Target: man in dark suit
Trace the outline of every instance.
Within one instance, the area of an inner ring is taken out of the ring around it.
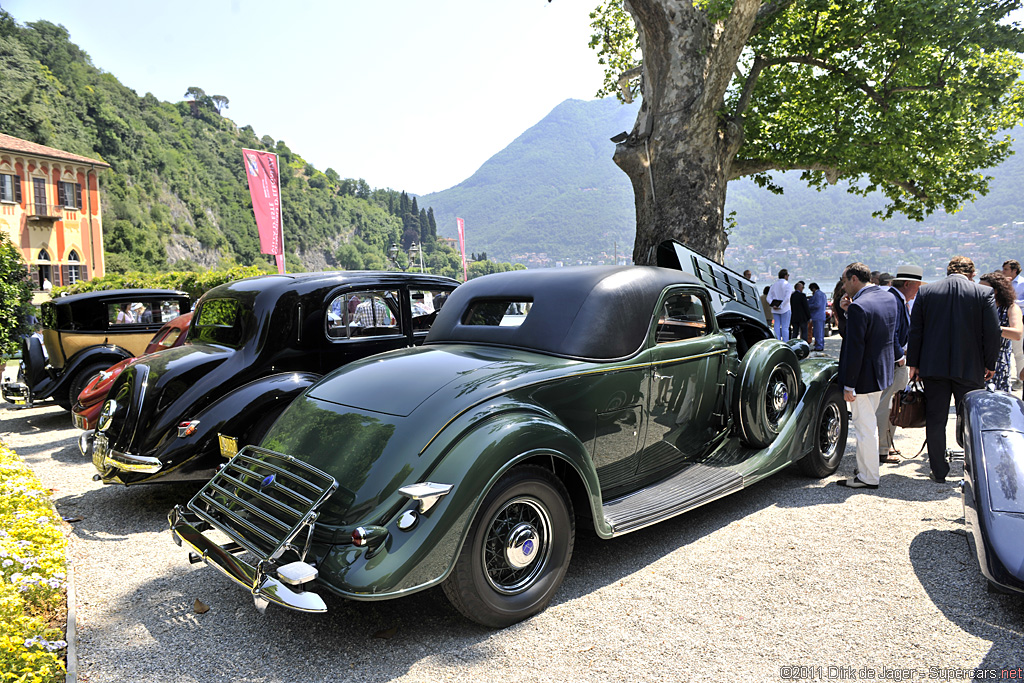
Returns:
[[[810,342],[808,325],[811,319],[810,310],[806,294],[804,292],[804,281],[798,281],[794,287],[794,291],[791,295],[791,331],[790,338],[794,339],[798,337]]]
[[[895,363],[903,358],[903,350],[896,342],[898,311],[895,298],[888,291],[870,283],[870,270],[863,263],[852,263],[843,271],[843,290],[851,300],[846,312],[846,330],[840,354],[838,381],[844,389],[844,399],[852,404],[853,426],[857,441],[857,471],[852,479],[837,481],[838,485],[854,488],[878,489],[880,479],[878,455],[876,449],[878,438],[876,415],[882,392],[893,383]]]
[[[951,395],[959,408],[964,395],[969,391],[984,388],[984,381],[993,375],[1001,342],[1001,329],[991,289],[972,282],[975,270],[973,262],[967,257],[957,256],[948,263],[946,279],[921,287],[913,307],[908,348],[909,379],[923,378],[926,404],[926,437],[932,480],[943,484],[950,468],[946,460],[946,429]]]
[[[876,415],[879,433],[879,458],[882,463],[899,463],[898,452],[892,447],[896,427],[889,422],[892,401],[896,392],[904,390],[909,382],[909,369],[904,360],[896,363],[893,384],[883,392]],[[879,286],[890,292],[897,302],[897,308],[899,312],[897,324],[897,342],[904,350],[908,345],[910,322],[908,302],[914,298],[923,281],[923,270],[920,266],[906,265],[898,268],[896,277],[891,279],[892,287]],[[888,274],[884,273],[879,276],[879,282],[890,281]]]

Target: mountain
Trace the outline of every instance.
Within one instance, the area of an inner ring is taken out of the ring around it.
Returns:
[[[628,178],[613,162],[611,136],[632,129],[638,108],[605,99],[592,101],[566,100],[487,162],[467,180],[447,190],[422,196],[421,203],[433,206],[440,235],[455,236],[455,216],[465,219],[467,250],[485,251],[489,256],[537,265],[551,265],[556,261],[610,262],[615,248],[619,257],[631,255],[635,229],[633,194]],[[909,262],[940,269],[954,252],[972,256],[981,268],[995,268],[1006,258],[1024,259],[1018,247],[1024,222],[1024,199],[1019,190],[1024,180],[1024,156],[1015,155],[999,167],[983,171],[993,177],[989,192],[953,216],[940,212],[919,223],[897,216],[884,222],[871,216],[885,205],[880,193],[864,197],[850,194],[842,182],[821,192],[808,187],[797,172],[774,174],[774,181],[784,189],[784,195],[775,195],[744,178],[729,184],[726,213],[735,212],[726,263],[739,269],[751,268],[764,279],[783,266],[809,277],[831,277],[849,261],[860,259],[878,269],[893,270],[898,263]],[[1011,132],[1015,139],[1024,138],[1024,129]]]
[[[591,259],[604,252],[610,261],[616,249],[620,256],[631,254],[635,233],[635,223],[632,187],[627,177],[610,159],[615,146],[608,138],[622,131],[631,129],[637,113],[637,106],[624,106],[612,99],[585,101],[569,99],[557,106],[543,119],[482,165],[471,177],[451,189],[422,196],[420,204],[432,206],[440,234],[454,236],[456,216],[465,219],[467,251],[484,251],[500,260],[530,261],[530,256],[545,253],[560,259]]]

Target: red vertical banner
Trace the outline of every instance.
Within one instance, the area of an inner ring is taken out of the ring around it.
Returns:
[[[464,281],[468,281],[465,245],[465,233],[464,220],[461,218],[456,218],[460,247],[463,268],[464,270]]]
[[[243,149],[243,154],[247,178],[260,240],[261,253],[275,255],[279,273],[285,273],[281,212],[279,168],[277,154],[247,149]]]

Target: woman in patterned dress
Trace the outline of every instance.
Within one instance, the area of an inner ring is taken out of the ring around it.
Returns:
[[[980,282],[993,288],[996,305],[998,310],[1002,334],[1001,346],[993,378],[988,381],[989,388],[1010,392],[1010,364],[1011,340],[1020,340],[1024,334],[1024,322],[1020,308],[1015,302],[1016,296],[1010,281],[999,270],[982,276]]]

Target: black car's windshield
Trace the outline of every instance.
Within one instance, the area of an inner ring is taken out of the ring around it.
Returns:
[[[231,298],[209,299],[202,302],[191,324],[189,338],[190,342],[203,342],[220,344],[234,348],[238,348],[243,345],[245,325],[244,326],[245,307],[238,300]]]

